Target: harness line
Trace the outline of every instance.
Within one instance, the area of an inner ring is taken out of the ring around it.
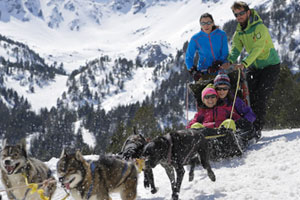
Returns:
[[[38,189],[39,185],[40,185],[42,184],[34,183],[28,183],[28,181],[27,176],[23,173],[22,175],[25,179],[26,186],[30,189],[31,189],[30,194],[38,193],[40,196],[41,200],[49,200],[49,197],[46,197],[44,194],[44,189],[40,188],[42,189]]]
[[[189,117],[188,116],[188,112],[189,98],[188,99],[189,92],[188,81],[186,84],[186,89],[187,87],[186,92],[186,117],[187,121],[186,124],[187,122],[186,126],[188,126],[189,120],[188,122]]]
[[[22,175],[25,179],[26,184],[27,182],[26,186],[22,186],[14,187],[6,189],[0,190],[0,194],[2,192],[4,192],[20,189],[28,187],[26,188],[31,189],[33,188],[34,190],[34,192],[32,190],[31,193],[37,192],[39,193],[39,190],[35,189],[39,187],[38,186],[45,184],[43,183],[34,183],[28,184],[27,178],[23,173]],[[56,182],[56,180],[51,179],[47,179],[49,180],[48,183]],[[43,200],[47,200],[50,198],[46,197],[45,198],[47,199],[40,198]],[[42,190],[44,189],[39,189]]]
[[[230,121],[232,118],[233,112],[236,100],[238,90],[240,86],[239,87],[240,81],[241,72],[239,68],[238,71],[239,72],[238,75],[237,86],[235,91],[235,95],[234,96],[232,109],[230,115]],[[227,128],[229,128],[228,126]],[[229,124],[228,125],[229,127]]]
[[[238,75],[237,86],[235,91],[235,95],[234,96],[232,109],[230,115],[230,119],[231,121],[234,109],[237,96],[238,90],[240,86],[239,83],[240,85],[240,81],[241,71],[242,70],[238,69]],[[243,152],[241,147],[238,141],[236,134],[234,133],[233,135],[237,145],[241,153],[242,152]],[[228,129],[230,124],[228,123],[227,127],[226,128]]]

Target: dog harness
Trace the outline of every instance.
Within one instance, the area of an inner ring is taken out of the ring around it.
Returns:
[[[167,163],[170,164],[171,164],[172,158],[172,151],[173,145],[172,138],[170,134],[168,134],[164,136],[166,138],[170,145],[169,146],[167,159]],[[183,164],[187,164],[186,163],[190,157],[193,151],[194,151],[195,145],[194,143],[191,149],[187,155],[184,159]],[[194,135],[194,133],[190,128],[189,131],[190,132],[193,137]]]
[[[186,163],[188,159],[191,155],[194,150],[195,146],[195,145],[194,143],[191,149],[185,158],[183,162],[183,164],[187,164]],[[194,135],[194,134],[193,130],[189,129],[189,133],[190,132],[193,137]]]
[[[94,162],[91,162],[90,167],[92,175],[92,183],[89,188],[86,199],[88,200],[91,196],[94,184],[95,176],[95,170],[96,166]]]

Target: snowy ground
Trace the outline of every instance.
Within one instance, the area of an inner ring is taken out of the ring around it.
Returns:
[[[188,182],[188,176],[185,175],[182,186],[180,195],[180,199],[185,200],[211,200],[215,199],[230,200],[280,200],[284,199],[293,200],[300,200],[300,173],[299,169],[300,163],[300,129],[285,129],[286,130],[263,131],[263,139],[249,149],[242,158],[235,158],[218,162],[211,162],[212,166],[217,178],[217,182],[211,182],[207,176],[205,171],[200,167],[196,168],[195,175],[195,180],[192,182]],[[137,200],[157,200],[170,199],[171,194],[170,183],[162,167],[158,165],[154,170],[155,181],[158,191],[156,194],[151,194],[150,190],[144,189],[143,184],[143,177],[141,173],[138,188],[138,196]],[[54,196],[54,200],[61,200],[66,194],[63,189],[59,187]],[[47,164],[55,171],[57,158],[52,158]],[[119,194],[113,194],[112,197],[115,200],[120,200]],[[7,199],[5,193],[2,193],[3,199]],[[67,200],[74,200],[70,196]],[[4,187],[0,186],[1,190]]]

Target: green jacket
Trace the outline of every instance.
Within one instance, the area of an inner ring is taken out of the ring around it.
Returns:
[[[244,47],[248,54],[249,55],[244,58],[242,62],[246,68],[250,66],[250,65],[254,65],[257,69],[262,69],[267,66],[272,65],[279,64],[280,60],[278,55],[275,49],[270,35],[267,28],[263,23],[262,20],[258,14],[254,9],[251,9],[251,15],[249,18],[247,27],[243,31],[239,23],[233,37],[233,41],[231,51],[227,59],[232,63],[236,61],[241,52]]]

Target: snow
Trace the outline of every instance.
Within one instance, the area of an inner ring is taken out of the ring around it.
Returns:
[[[29,92],[29,87],[24,87],[20,86],[17,80],[10,78],[7,79],[6,83],[6,87],[8,88],[12,88],[17,91],[20,96],[26,96],[27,100],[32,103],[32,104],[35,109],[35,111],[39,111],[40,107],[41,108],[47,107],[45,106],[46,104],[48,108],[54,107],[52,106],[56,107],[57,99],[57,98],[61,96],[65,90],[65,85],[68,77],[66,76],[56,75],[56,77],[55,81],[51,82],[51,84],[45,85],[42,87],[35,87],[35,89],[34,93]]]
[[[139,68],[136,72],[133,79],[129,81],[125,82],[124,91],[122,91],[116,95],[112,95],[111,97],[106,99],[101,105],[105,108],[106,112],[117,106],[126,102],[126,104],[134,103],[138,101],[145,96],[150,96],[151,92],[152,92],[154,87],[155,87],[155,83],[151,80],[154,68],[144,68],[146,69]]]
[[[22,42],[26,44],[35,51],[50,64],[54,62],[63,63],[64,68],[68,74],[81,66],[85,66],[87,62],[104,55],[109,55],[113,60],[118,57],[134,60],[138,54],[138,47],[151,43],[151,44],[160,43],[168,46],[162,48],[164,54],[168,55],[170,54],[175,55],[178,49],[182,49],[184,42],[188,41],[200,29],[199,18],[201,14],[208,12],[212,14],[217,25],[221,26],[229,20],[235,19],[230,8],[234,1],[228,1],[222,0],[216,3],[210,2],[204,3],[198,0],[186,0],[182,1],[166,1],[147,8],[148,11],[135,14],[132,11],[125,14],[110,10],[106,7],[102,6],[100,12],[103,14],[100,25],[95,24],[94,20],[84,15],[92,4],[76,1],[81,6],[76,8],[83,23],[80,27],[79,31],[71,31],[66,23],[72,19],[76,19],[75,15],[70,11],[62,8],[58,3],[54,3],[50,6],[46,5],[48,1],[40,1],[41,7],[45,18],[51,14],[54,7],[57,4],[65,19],[58,28],[51,29],[43,19],[33,16],[29,12],[30,21],[23,22],[11,16],[9,23],[0,20],[1,34],[14,40]],[[144,72],[139,71],[135,72],[137,77],[125,84],[125,91],[120,94],[114,95],[106,99],[102,106],[107,111],[118,105],[126,105],[144,100],[153,91],[157,85],[144,79],[150,77],[150,74],[145,67]],[[20,95],[24,95],[32,105],[32,109],[37,111],[45,107],[49,109],[56,104],[57,99],[60,98],[62,93],[67,90],[66,82],[67,78],[58,77],[52,86],[36,89],[34,94],[23,91],[27,89],[20,89]],[[247,1],[252,7],[271,2],[268,0],[255,0],[253,1]],[[93,1],[95,6],[101,7],[96,3],[108,3],[109,1],[103,0]],[[12,87],[19,92],[16,83]]]
[[[87,144],[91,147],[94,148],[96,145],[96,141],[95,137],[91,132],[84,128],[81,123],[82,123],[81,121],[77,121],[76,123],[75,121],[75,131],[73,132],[77,133],[79,128],[81,128],[82,132],[82,134],[83,142]]]
[[[195,178],[193,182],[188,181],[188,174],[189,167],[185,166],[186,172],[182,185],[180,195],[180,199],[185,200],[211,200],[215,199],[230,200],[234,199],[245,200],[260,200],[264,199],[281,200],[283,199],[296,200],[300,199],[300,173],[299,169],[300,157],[300,129],[286,129],[282,130],[262,131],[263,138],[260,141],[249,148],[242,157],[237,157],[216,162],[210,162],[217,178],[216,182],[211,182],[207,175],[206,171],[201,167],[196,167],[195,174]],[[157,200],[170,199],[171,195],[171,189],[169,181],[163,168],[159,165],[154,168],[154,177],[156,186],[159,191],[155,194],[151,194],[150,190],[143,187],[143,174],[139,174],[138,185],[138,193],[137,200]],[[53,158],[45,163],[52,169],[56,177],[56,164],[59,158]],[[58,188],[53,199],[58,200],[62,199],[66,194],[59,184]],[[112,199],[117,200],[121,200],[118,193],[113,193]],[[85,156],[86,159],[97,159],[96,155]],[[3,199],[7,199],[6,194],[2,192]],[[71,196],[67,200],[74,200]],[[3,188],[1,184],[0,188],[1,192]]]
[[[226,22],[234,18],[230,8],[233,2],[222,0],[215,4],[211,3],[203,4],[198,0],[186,0],[182,1],[171,2],[166,6],[149,7],[146,14],[120,14],[112,13],[108,16],[104,16],[99,27],[88,22],[78,31],[70,31],[65,28],[51,29],[39,18],[31,17],[31,22],[22,22],[12,17],[9,23],[0,22],[0,29],[2,34],[14,40],[23,42],[38,53],[50,63],[55,61],[63,63],[65,69],[69,73],[83,65],[88,61],[103,55],[108,55],[112,57],[121,56],[133,60],[137,55],[137,48],[147,43],[163,41],[164,44],[169,44],[168,54],[182,48],[184,42],[189,40],[191,36],[199,30],[199,16],[206,11],[212,14],[216,24],[221,26]],[[240,158],[234,158],[211,163],[217,178],[217,182],[211,182],[202,167],[196,167],[194,182],[188,182],[188,176],[185,174],[180,193],[180,200],[211,200],[215,199],[230,200],[234,199],[257,200],[265,199],[280,200],[284,199],[295,200],[300,199],[300,173],[299,169],[300,157],[300,129],[287,129],[283,130],[264,131],[262,140],[250,147],[246,153]],[[125,82],[124,91],[116,95],[112,95],[104,101],[102,105],[107,111],[120,104],[128,104],[141,100],[151,93],[156,85],[150,80],[153,68],[138,68],[132,80]],[[22,87],[13,79],[7,79],[6,87],[13,88],[21,95],[25,96],[32,105],[35,111],[43,107],[51,108],[66,89],[67,76],[56,75],[55,81],[41,88],[35,87],[35,93],[28,92],[28,87]],[[171,193],[170,183],[162,167],[158,165],[154,170],[154,176],[158,192],[153,194],[143,187],[143,175],[139,175],[138,192],[138,200],[155,200],[170,199]],[[86,130],[82,130],[84,142],[93,146],[95,145],[93,135]],[[54,200],[61,200],[65,195],[65,191],[59,186],[55,194]],[[56,164],[59,158],[53,158],[46,163],[56,175]],[[271,1],[249,0],[251,7],[265,3],[270,3]],[[113,200],[120,200],[119,194],[113,194]],[[8,199],[5,193],[1,192],[4,200]],[[107,0],[97,0],[96,2],[110,2]],[[299,38],[299,30],[293,37]],[[75,126],[77,130],[81,122],[77,122]],[[192,111],[188,113],[190,119],[193,115]],[[45,1],[41,6],[45,8]],[[0,184],[0,191],[4,186]],[[74,200],[70,196],[67,200]],[[0,53],[6,54],[1,49]],[[93,155],[89,158],[97,158]]]

